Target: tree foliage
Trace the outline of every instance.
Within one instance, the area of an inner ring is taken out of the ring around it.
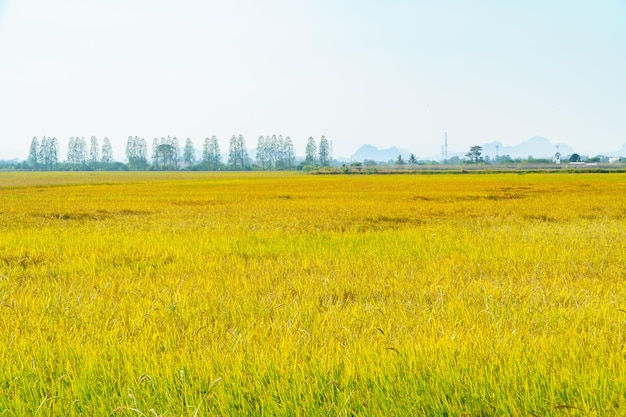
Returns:
[[[191,139],[187,137],[183,153],[183,160],[186,166],[189,167],[193,166],[195,163],[195,150]]]
[[[469,163],[476,163],[483,162],[482,153],[482,147],[480,146],[472,146],[469,151],[465,156],[468,160]]]
[[[304,160],[305,165],[312,166],[317,165],[317,146],[313,137],[309,137],[306,145],[305,152],[305,162]]]
[[[249,157],[247,152],[246,145],[244,137],[241,134],[237,136],[233,135],[230,140],[229,145],[229,157],[228,164],[232,170],[243,170],[249,167]]]
[[[103,140],[101,156],[101,162],[104,164],[110,164],[114,163],[114,159],[112,146],[107,136]]]
[[[220,168],[222,164],[222,159],[219,144],[216,136],[212,136],[211,138],[205,138],[202,157],[202,162],[206,169],[212,170],[216,170]]]
[[[43,135],[39,148],[39,152],[38,163],[42,165],[44,169],[48,170],[52,169],[56,167],[59,161],[59,150],[58,141],[56,137],[49,138]]]
[[[285,138],[281,135],[264,136],[258,137],[257,145],[256,162],[261,169],[266,170],[277,170],[292,169],[295,164],[295,157],[293,147],[293,143],[289,137]]]
[[[323,167],[330,166],[330,145],[327,139],[323,136],[322,136],[319,143],[318,151],[319,159],[318,158],[319,164]]]
[[[67,163],[75,167],[85,165],[87,161],[88,156],[87,143],[84,137],[71,137],[68,144],[67,159]]]
[[[148,165],[147,152],[147,144],[145,139],[143,138],[129,136],[126,147],[126,156],[128,163],[130,169],[135,170],[143,170],[147,169]]]
[[[179,157],[179,152],[180,154],[178,139],[175,137],[168,136],[167,138],[162,138],[159,140],[155,138],[152,145],[152,152],[153,168],[159,170],[171,170],[178,169]]]
[[[33,167],[37,167],[39,160],[39,142],[37,137],[33,137],[29,150],[29,152],[27,160],[29,164]]]
[[[93,135],[90,140],[89,161],[89,163],[93,166],[94,166],[99,162],[100,150],[97,138]]]

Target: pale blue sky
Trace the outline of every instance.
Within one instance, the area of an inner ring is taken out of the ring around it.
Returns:
[[[232,134],[244,134],[249,148],[255,147],[259,135],[282,134],[292,136],[298,153],[303,154],[306,138],[324,135],[334,142],[334,156],[349,156],[364,142],[382,148],[397,145],[423,157],[440,155],[444,132],[448,132],[450,151],[466,151],[469,146],[498,140],[509,146],[539,134],[555,143],[566,142],[581,153],[607,152],[620,148],[626,141],[626,0],[565,1],[329,0],[304,1],[268,0],[199,1],[189,0],[0,0],[0,156],[25,158],[32,136],[56,136],[64,146],[70,136],[109,136],[120,159],[129,134],[151,139],[171,135],[183,140],[190,136],[198,148],[206,136],[217,135],[224,151]]]

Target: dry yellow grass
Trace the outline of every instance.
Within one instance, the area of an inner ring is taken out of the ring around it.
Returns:
[[[578,174],[383,176],[314,176],[273,173],[67,173],[0,174],[0,416],[112,415],[181,416],[225,415],[315,415],[626,416],[626,174]]]

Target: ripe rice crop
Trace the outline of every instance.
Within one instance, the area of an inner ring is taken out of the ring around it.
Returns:
[[[174,173],[2,173],[0,186],[0,416],[235,416],[314,415],[553,416],[625,416],[626,408],[626,174],[531,174],[359,176],[314,176],[289,173]]]

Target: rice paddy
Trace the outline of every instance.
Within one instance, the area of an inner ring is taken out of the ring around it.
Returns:
[[[625,416],[626,412],[626,174],[308,175],[289,173],[172,173],[1,173],[0,184],[0,416],[392,416]]]

